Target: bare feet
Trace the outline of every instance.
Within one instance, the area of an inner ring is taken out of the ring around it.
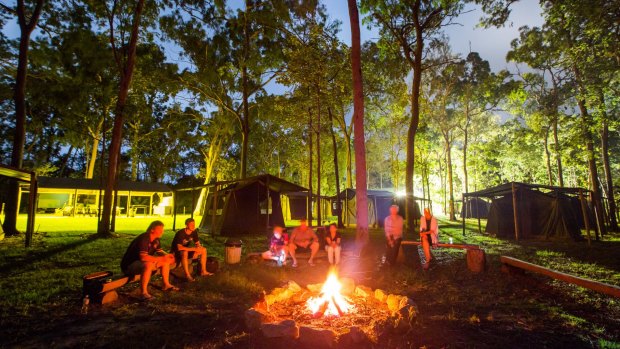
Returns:
[[[205,272],[201,272],[200,275],[201,276],[210,276],[215,274],[213,273],[209,273],[211,272],[203,271]]]
[[[169,284],[164,286],[163,291],[168,292],[170,291],[177,292],[180,290],[179,288],[171,284]]]
[[[194,282],[196,280],[190,275],[186,275],[186,279],[190,282]]]

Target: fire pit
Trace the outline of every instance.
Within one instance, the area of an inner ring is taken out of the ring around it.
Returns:
[[[411,329],[411,324],[417,313],[417,308],[411,299],[405,296],[389,294],[380,289],[373,290],[360,284],[356,286],[354,280],[349,278],[339,278],[332,270],[323,284],[311,284],[303,288],[293,281],[289,281],[285,286],[273,290],[246,312],[246,323],[250,331],[255,335],[259,334],[266,338],[284,337],[298,340],[300,344],[315,347],[331,347],[337,344],[352,344],[364,342],[376,342],[383,333],[404,333]]]

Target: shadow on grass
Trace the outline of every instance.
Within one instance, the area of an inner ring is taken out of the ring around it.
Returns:
[[[15,259],[11,258],[5,263],[0,266],[0,275],[9,275],[13,272],[27,267],[35,263],[49,259],[54,256],[79,247],[97,240],[93,238],[85,238],[70,243],[64,244],[41,251],[35,251],[24,249],[24,254],[20,255]]]

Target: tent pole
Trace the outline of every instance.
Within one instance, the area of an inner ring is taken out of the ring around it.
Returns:
[[[464,210],[461,211],[465,213],[463,214],[462,215],[462,234],[465,238],[466,233],[465,230],[465,219],[467,208],[465,205]],[[463,196],[463,203],[465,203],[465,200]]]
[[[176,227],[177,209],[177,192],[175,191],[173,191],[173,226],[172,230],[175,231],[176,231]],[[128,205],[129,208],[129,201],[131,197],[131,192],[129,192]]]
[[[73,207],[71,215],[73,217],[75,216],[75,212],[77,203],[77,189],[75,189],[73,201]],[[100,217],[100,210],[98,210],[98,221]],[[99,204],[101,201],[102,200],[99,200]],[[99,207],[100,209],[100,204]]]
[[[476,198],[479,200],[476,200],[476,214],[478,222],[478,229],[480,235],[481,233],[481,221],[479,213],[479,208],[478,204],[481,199],[480,198]]]
[[[518,241],[519,239],[519,234],[518,213],[517,203],[516,192],[516,187],[514,181],[512,184],[511,182],[512,191],[513,211],[514,216],[515,234],[515,240]]]
[[[128,196],[126,206],[126,216],[129,217],[130,217],[131,201],[131,190],[128,191]],[[175,192],[173,192],[173,201],[175,201],[173,204],[176,204],[175,198],[175,196],[174,198]]]
[[[589,222],[589,218],[587,214],[587,206],[585,202],[582,189],[579,189],[579,198],[581,206],[582,213],[584,221],[584,223],[587,233],[588,245],[591,245],[591,236]]]
[[[25,247],[30,247],[32,241],[34,228],[35,216],[37,204],[36,202],[37,194],[37,178],[36,173],[32,172],[31,175],[30,182],[29,195],[28,210],[27,225],[25,243]]]
[[[217,208],[218,193],[218,189],[219,189],[217,184],[216,183],[214,187],[215,189],[213,195],[212,213],[211,216],[211,231],[212,235],[214,235],[215,223],[215,219]]]
[[[195,189],[193,186],[191,191],[192,195],[192,201],[190,217],[190,218],[194,219],[193,218],[195,207]]]

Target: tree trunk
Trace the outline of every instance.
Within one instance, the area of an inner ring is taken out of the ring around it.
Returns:
[[[545,131],[543,143],[544,143],[544,147],[546,163],[547,172],[548,178],[548,182],[550,186],[553,186],[553,181],[550,155],[549,146],[548,148],[549,129],[545,130]]]
[[[468,139],[468,125],[466,125],[463,131],[464,131],[463,152],[463,163],[464,185],[464,192],[468,194],[468,180],[467,161]]]
[[[559,143],[558,130],[558,115],[556,111],[552,123],[553,131],[554,147],[556,158],[557,170],[558,180],[558,184],[560,187],[564,187],[563,172],[561,156],[561,152]]]
[[[352,177],[353,179],[352,170],[352,163],[351,138],[350,134],[346,131],[346,123],[345,126],[345,131],[344,129],[346,148],[346,169],[347,173],[346,184],[346,188],[353,188]]]
[[[593,137],[589,129],[590,121],[589,115],[584,100],[579,99],[578,104],[582,117],[582,128],[586,142],[586,147],[590,181],[590,189],[592,192],[592,199],[595,211],[598,229],[596,235],[596,239],[599,240],[599,231],[602,237],[605,233],[605,222],[603,212],[598,174],[595,156]]]
[[[94,175],[94,171],[96,163],[99,144],[102,134],[106,130],[103,130],[103,125],[104,119],[102,118],[98,123],[97,127],[94,132],[91,133],[92,141],[92,146],[87,168],[86,177],[88,179],[92,179]],[[90,131],[90,126],[89,129]]]
[[[133,133],[131,136],[131,148],[130,152],[131,172],[131,180],[136,182],[137,178],[137,174],[139,159],[140,152],[139,151],[139,139],[140,135],[138,126],[133,128]]]
[[[601,146],[602,158],[604,169],[606,181],[607,189],[607,196],[609,209],[610,229],[613,231],[618,231],[618,224],[617,220],[616,215],[617,208],[616,207],[614,189],[613,184],[613,180],[611,172],[609,156],[609,130],[607,118],[603,116],[603,126],[601,134]]]
[[[317,163],[317,218],[318,226],[322,226],[321,194],[321,148],[320,144],[321,124],[321,108],[320,89],[317,88],[317,129],[316,133]]]
[[[109,148],[109,153],[108,174],[106,179],[105,192],[103,200],[103,208],[97,234],[101,237],[107,237],[111,236],[110,229],[110,224],[112,205],[112,196],[117,178],[117,170],[122,138],[122,130],[124,122],[124,111],[129,89],[131,84],[136,58],[136,49],[139,33],[142,12],[145,0],[138,0],[134,14],[131,35],[127,51],[127,57],[126,62],[121,72],[121,78],[118,96],[115,111],[114,123],[112,133],[112,139]]]
[[[449,133],[445,137],[446,160],[447,164],[447,178],[449,193],[449,219],[452,221],[456,221],[455,210],[454,194],[453,175],[452,163],[451,154],[451,143],[449,139]]]
[[[20,29],[20,34],[18,60],[14,91],[15,117],[15,130],[13,140],[10,166],[21,169],[23,164],[25,137],[26,109],[25,100],[28,63],[28,56],[30,36],[36,25],[40,16],[44,0],[37,0],[35,7],[29,20],[27,20],[25,5],[23,0],[18,0],[16,9],[18,22]],[[6,236],[13,236],[19,234],[16,226],[17,222],[19,195],[19,183],[12,179],[9,183],[8,193],[6,197],[5,216],[3,224],[3,229]]]
[[[248,17],[247,19],[248,12],[251,6],[250,0],[245,0],[244,26],[243,63],[241,75],[242,81],[242,107],[243,111],[242,132],[242,140],[240,166],[240,179],[246,178],[247,174],[248,142],[249,144],[249,100],[248,71],[247,67],[250,47],[248,27]]]
[[[313,118],[309,107],[308,109],[308,118],[309,116],[308,125],[308,141],[309,163],[308,169],[309,173],[308,180],[309,188],[307,202],[307,217],[308,223],[311,227],[313,218],[312,213],[313,191],[313,132]]]
[[[73,153],[74,147],[75,146],[71,145],[67,152],[67,153],[63,159],[61,166],[58,172],[59,177],[64,177],[64,173],[67,167],[69,160],[72,157]]]
[[[356,0],[348,0],[348,5],[351,28],[351,56],[352,70],[353,92],[353,103],[354,107],[353,120],[356,178],[356,211],[357,215],[356,224],[356,240],[360,253],[368,242],[368,214],[366,172],[366,157],[364,127],[364,103],[363,82],[361,60],[361,49],[360,36],[359,17]]]
[[[340,179],[339,175],[338,152],[336,138],[335,133],[333,127],[333,118],[330,106],[328,108],[328,113],[330,120],[330,129],[332,141],[333,156],[334,164],[335,183],[336,187],[336,196],[337,198],[336,209],[338,213],[337,216],[338,228],[344,228],[342,217],[342,211],[340,195]]]

